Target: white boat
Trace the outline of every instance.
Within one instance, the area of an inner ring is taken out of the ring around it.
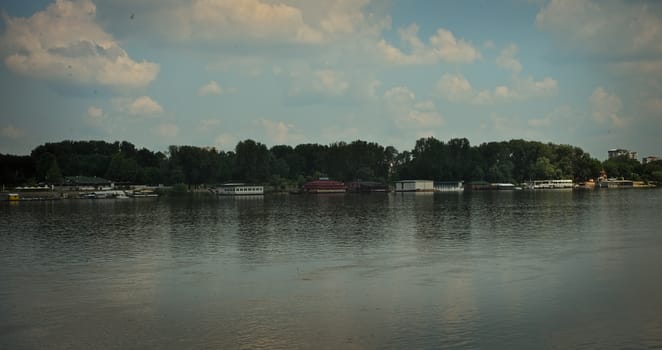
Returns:
[[[493,183],[492,186],[494,189],[499,190],[515,190],[516,188],[514,184],[510,183]]]
[[[137,198],[158,197],[159,195],[152,190],[150,189],[145,188],[141,189],[134,189],[130,196],[136,198]]]
[[[536,190],[543,189],[573,189],[574,185],[572,180],[568,179],[563,179],[559,180],[537,180],[527,183],[527,188]]]
[[[246,183],[227,183],[221,185],[216,188],[216,192],[218,195],[227,196],[250,195],[264,195],[264,190],[263,186],[244,184]]]
[[[83,194],[84,199],[85,198],[94,199],[124,199],[128,198],[125,192],[121,190],[104,190],[100,191],[96,191],[88,193]]]

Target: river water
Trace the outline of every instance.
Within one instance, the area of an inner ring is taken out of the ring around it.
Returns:
[[[504,348],[662,348],[662,190],[606,190],[585,192],[494,192],[457,194],[283,195],[243,198],[203,196],[125,200],[66,200],[54,202],[0,203],[0,349],[245,349]]]

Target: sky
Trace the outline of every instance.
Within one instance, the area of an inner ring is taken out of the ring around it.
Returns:
[[[270,146],[282,144],[349,142],[359,139],[396,147],[400,151],[411,150],[418,138],[432,136],[442,141],[465,136],[473,145],[493,141],[522,139],[578,146],[598,159],[605,159],[609,148],[623,148],[638,152],[639,158],[662,153],[662,2],[638,0],[503,0],[440,1],[430,0],[66,0],[47,1],[5,0],[0,5],[0,153],[27,154],[39,144],[64,140],[125,140],[152,150],[166,150],[169,145],[191,145],[231,151],[239,141],[250,138]]]

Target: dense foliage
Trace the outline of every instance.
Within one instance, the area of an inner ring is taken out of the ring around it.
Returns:
[[[520,183],[537,179],[570,179],[581,181],[598,177],[603,169],[611,177],[621,177],[637,180],[662,180],[662,160],[643,165],[636,160],[621,158],[611,159],[601,163],[577,147],[532,141],[518,140],[485,143],[472,147],[466,138],[455,138],[445,142],[430,137],[417,140],[412,150],[399,152],[392,146],[385,147],[373,142],[358,140],[350,143],[338,142],[329,145],[301,144],[294,147],[286,145],[267,146],[251,139],[238,142],[234,151],[219,151],[214,148],[189,146],[170,146],[166,152],[154,152],[145,148],[138,149],[127,141],[110,143],[103,141],[65,141],[40,145],[27,156],[0,155],[0,184],[15,185],[41,182],[61,184],[65,176],[97,176],[119,182],[149,184],[214,184],[233,180],[257,183],[269,183],[281,187],[298,184],[324,175],[342,181],[358,179],[386,182],[401,179],[418,179],[479,181]]]

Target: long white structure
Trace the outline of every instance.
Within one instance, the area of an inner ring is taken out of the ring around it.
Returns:
[[[395,192],[434,192],[434,182],[430,180],[403,180],[395,182]]]
[[[242,195],[264,195],[264,190],[263,186],[254,185],[250,185],[242,183],[227,183],[219,186],[216,191],[218,195],[227,195],[231,196]]]
[[[560,180],[536,180],[529,183],[527,187],[530,189],[573,189],[573,181],[569,179],[562,179]]]

